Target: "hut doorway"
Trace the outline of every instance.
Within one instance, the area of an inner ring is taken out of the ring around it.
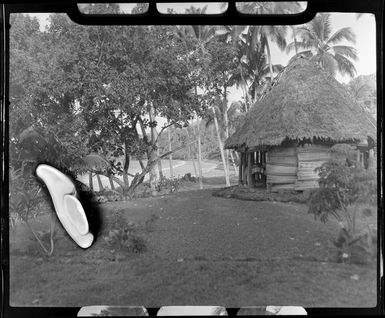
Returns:
[[[244,185],[248,185],[249,188],[262,187],[266,187],[266,173],[265,175],[266,167],[266,158],[267,154],[266,151],[259,149],[255,149],[253,150],[249,150],[244,152],[240,152],[239,177],[239,184]]]

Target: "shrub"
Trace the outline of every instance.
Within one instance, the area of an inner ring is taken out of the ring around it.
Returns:
[[[320,178],[319,183],[320,187],[312,193],[309,206],[309,212],[313,214],[323,222],[327,222],[330,216],[338,220],[341,227],[340,232],[337,239],[334,243],[339,250],[339,256],[341,260],[352,257],[354,248],[359,246],[367,251],[368,256],[372,254],[373,247],[372,242],[372,230],[368,227],[357,229],[357,217],[365,210],[367,212],[368,206],[375,208],[377,198],[376,194],[377,188],[375,171],[362,168],[360,164],[354,160],[355,151],[350,145],[340,144],[332,147],[330,152],[332,157],[318,169]]]
[[[49,198],[42,189],[42,186],[37,181],[33,174],[29,171],[25,172],[23,168],[15,169],[11,167],[10,169],[9,208],[10,220],[11,226],[15,226],[18,221],[23,221],[30,230],[44,253],[49,256],[52,255],[54,249],[55,219],[56,217],[51,210],[51,225],[49,230],[41,232],[36,232],[31,226],[29,222],[30,220],[35,218],[44,211],[48,210],[47,202],[50,202]],[[49,248],[45,247],[49,244]]]
[[[100,203],[110,202],[121,201],[123,198],[123,194],[115,190],[108,189],[104,189],[103,191],[94,192],[95,198],[94,196],[93,200]]]
[[[175,192],[177,192],[180,186],[180,180],[175,178],[170,178],[162,177],[158,182],[156,185],[156,191],[159,192],[167,190],[172,193]]]
[[[143,253],[146,249],[146,244],[145,240],[136,234],[139,225],[127,221],[120,211],[114,212],[113,220],[109,224],[109,225],[104,231],[103,237],[108,246],[115,251],[124,251],[136,253]]]

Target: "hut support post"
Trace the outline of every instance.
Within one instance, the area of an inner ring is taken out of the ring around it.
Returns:
[[[358,149],[355,154],[356,159],[355,157],[355,159],[357,162],[357,163],[361,165],[360,156],[360,152]]]
[[[239,160],[239,165],[238,180],[239,185],[241,185],[243,183],[242,176],[242,171],[243,167],[242,166],[243,162],[242,157],[243,156],[241,152],[241,160]]]
[[[265,169],[266,177],[266,188],[268,192],[271,192],[271,183],[268,183],[267,180],[267,173]],[[267,150],[265,153],[265,167],[269,161],[269,156]]]
[[[248,187],[251,188],[253,187],[252,169],[253,161],[254,152],[250,152],[249,151],[247,160],[248,160],[247,166],[248,180]]]
[[[374,149],[369,149],[368,162],[368,169],[375,169],[376,165],[374,154]]]
[[[242,180],[243,184],[246,184],[247,182],[247,176],[246,172],[247,166],[247,157],[246,159],[247,155],[246,152],[243,152],[242,155],[242,163],[243,161],[242,168]]]

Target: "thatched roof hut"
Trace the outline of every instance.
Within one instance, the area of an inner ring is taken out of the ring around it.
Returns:
[[[251,148],[263,145],[280,145],[285,139],[296,140],[307,140],[312,141],[314,138],[332,140],[337,142],[366,140],[368,136],[376,139],[376,127],[369,115],[355,103],[342,84],[324,71],[317,65],[304,58],[298,58],[287,66],[277,78],[271,89],[250,111],[244,125],[225,141],[225,147],[236,149],[243,147]]]
[[[314,63],[301,56],[289,64],[276,78],[269,90],[250,110],[244,123],[238,130],[225,141],[225,148],[234,149],[242,153],[259,150],[279,151],[280,147],[291,145],[317,144],[322,145],[341,142],[356,143],[369,140],[376,140],[376,125],[368,113],[356,104],[344,86]],[[297,150],[287,151],[298,153],[298,147]],[[297,174],[299,161],[297,156],[297,161]],[[255,154],[254,159],[258,162]],[[286,166],[284,161],[281,165]]]

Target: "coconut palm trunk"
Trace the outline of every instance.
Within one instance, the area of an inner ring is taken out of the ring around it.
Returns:
[[[188,157],[189,161],[191,159],[193,164],[194,174],[196,176],[198,175],[195,161],[194,156],[191,155],[191,148],[189,145],[188,149],[189,149],[188,153]]]
[[[197,134],[198,152],[198,165],[199,181],[199,185],[200,189],[203,189],[202,170],[202,166],[201,157],[202,159],[201,150],[201,144],[200,127],[199,118],[197,118],[198,127],[197,128]]]
[[[229,127],[228,118],[227,99],[227,88],[225,85],[224,90],[224,94],[223,117],[225,129],[225,137],[226,139],[229,138]],[[230,164],[229,160],[230,152],[227,148],[224,153],[225,153],[225,157],[227,173],[228,177],[230,174]]]
[[[170,174],[170,178],[173,178],[173,169],[172,154],[170,154],[169,157],[169,162]],[[168,142],[169,150],[171,153],[172,149],[171,134],[170,129],[167,129],[168,133]]]
[[[233,166],[234,170],[234,174],[237,175],[238,173],[238,169],[237,169],[233,154],[231,150],[229,150],[230,156]]]
[[[213,107],[212,109],[214,117],[213,115],[213,117],[217,135],[219,148],[220,150],[222,161],[224,168],[224,172],[226,184],[226,186],[230,186],[230,182],[228,172],[228,170],[226,166],[225,154],[222,143],[220,135],[219,127],[218,122],[216,115],[215,108]]]
[[[198,171],[198,175],[199,185],[200,189],[203,189],[202,176],[202,172],[201,153],[201,143],[200,128],[200,124],[198,116],[197,117],[197,128],[196,130],[193,124],[193,128],[194,134],[196,136],[197,140],[197,155]]]
[[[200,124],[198,115],[196,115],[197,119],[197,132],[196,137],[197,135],[198,154],[198,173],[199,173],[198,177],[199,181],[199,185],[200,189],[203,189],[202,177],[202,173],[201,150],[201,143],[200,128]],[[197,86],[195,86],[195,96],[198,97]],[[195,128],[194,130],[194,135],[195,133]],[[193,127],[194,129],[194,124]]]

